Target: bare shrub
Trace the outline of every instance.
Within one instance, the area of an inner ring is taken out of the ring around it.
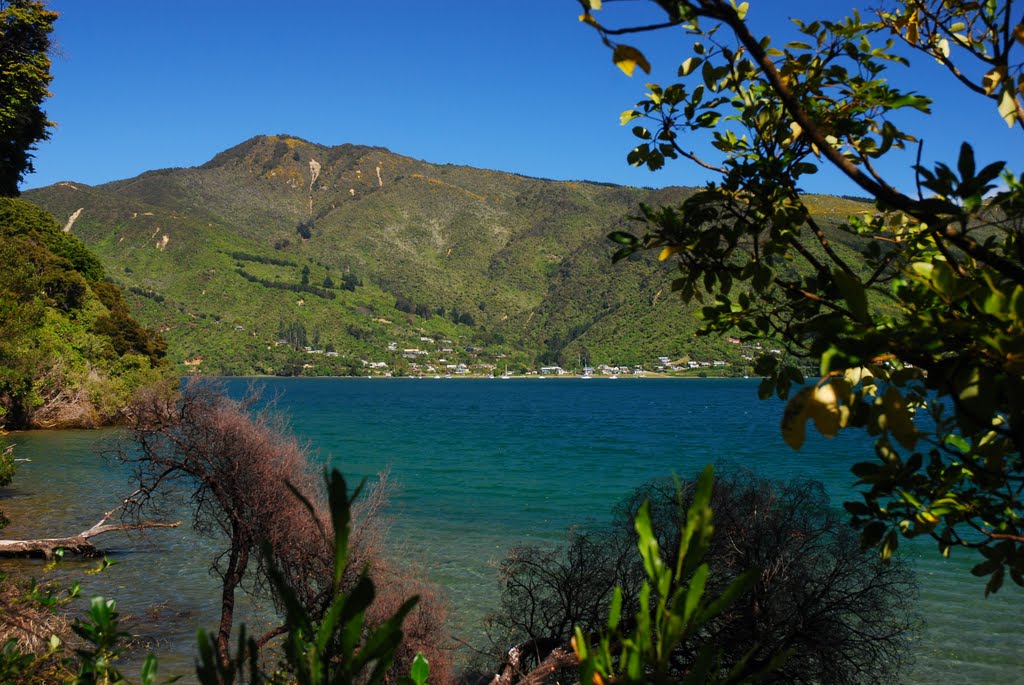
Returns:
[[[207,384],[191,383],[177,399],[159,390],[140,394],[131,408],[131,443],[119,451],[118,459],[132,466],[140,493],[129,512],[137,515],[163,497],[187,501],[193,513],[193,528],[202,533],[221,533],[228,543],[210,567],[222,582],[221,615],[217,640],[221,657],[226,660],[234,615],[236,590],[242,588],[257,596],[267,589],[266,559],[260,547],[264,541],[289,575],[307,581],[297,584],[308,607],[322,601],[330,575],[328,546],[314,519],[286,484],[290,483],[320,512],[324,510],[322,494],[304,452],[275,417],[265,411],[252,411],[255,396],[236,402]]]
[[[408,674],[411,664],[417,653],[422,652],[430,664],[430,685],[447,685],[454,680],[453,647],[448,643],[446,626],[447,608],[443,596],[414,569],[406,565],[399,567],[387,562],[378,562],[370,572],[377,590],[377,595],[367,613],[368,623],[372,626],[379,625],[391,617],[409,596],[419,596],[419,602],[402,624],[403,640],[387,679],[388,683],[397,683],[399,678]]]
[[[355,524],[349,548],[349,561],[343,583],[354,582],[357,570],[368,567],[377,592],[373,603],[367,611],[368,624],[372,627],[379,626],[395,614],[408,597],[419,596],[419,602],[402,624],[403,640],[387,680],[393,683],[407,673],[417,653],[422,652],[430,664],[430,681],[432,685],[446,685],[454,679],[453,650],[448,643],[446,626],[447,608],[445,599],[416,566],[410,563],[396,563],[385,547],[390,527],[390,519],[385,510],[394,487],[386,469],[353,505],[352,514]]]
[[[603,526],[590,531],[585,527],[576,527],[567,532],[565,545],[555,548],[529,546],[514,548],[501,563],[499,573],[502,590],[499,609],[486,618],[487,636],[498,659],[507,659],[506,651],[515,650],[517,680],[533,670],[557,648],[565,645],[575,626],[580,625],[586,633],[593,632],[606,625],[611,597],[616,586],[622,587],[626,606],[632,606],[643,578],[643,571],[632,539],[624,535],[613,535]]]
[[[222,582],[220,623],[215,640],[222,664],[228,662],[237,590],[280,603],[271,590],[268,571],[272,559],[310,616],[321,616],[332,599],[334,549],[324,532],[332,529],[321,478],[311,467],[306,452],[275,413],[257,406],[258,397],[251,393],[242,400],[232,400],[214,384],[199,381],[189,384],[177,398],[159,390],[140,394],[131,409],[131,439],[117,451],[116,457],[133,468],[139,491],[130,514],[139,517],[144,510],[184,501],[193,513],[193,526],[198,532],[222,535],[227,542],[210,567]],[[388,523],[382,513],[387,499],[387,473],[354,506],[355,525],[349,548],[349,563],[341,584],[344,589],[354,584],[360,572],[368,568],[379,591],[372,608],[371,625],[389,619],[405,599],[418,592],[422,602],[404,629],[410,645],[395,663],[396,672],[407,672],[417,649],[437,654],[437,666],[431,662],[432,673],[444,671],[442,653],[430,646],[440,644],[444,608],[425,584],[387,564],[383,547]],[[283,624],[256,639],[259,647],[288,629]]]

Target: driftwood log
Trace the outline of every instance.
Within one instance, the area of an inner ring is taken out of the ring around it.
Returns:
[[[579,666],[579,661],[573,649],[560,640],[549,638],[538,638],[525,641],[514,646],[507,652],[505,662],[501,671],[494,676],[488,685],[540,685],[550,676],[560,669]],[[524,663],[529,660],[538,664],[530,670],[525,672]]]
[[[77,554],[86,555],[97,554],[99,550],[92,542],[92,538],[108,533],[119,531],[128,531],[154,528],[179,527],[180,522],[144,521],[132,523],[109,523],[111,517],[134,500],[139,493],[138,491],[123,501],[119,506],[108,512],[94,525],[78,534],[65,537],[16,540],[0,540],[0,557],[23,556],[52,558],[58,549]]]

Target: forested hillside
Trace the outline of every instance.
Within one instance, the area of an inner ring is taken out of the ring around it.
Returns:
[[[227,150],[198,168],[162,170],[95,187],[69,182],[26,193],[26,197],[54,212],[99,255],[112,278],[126,289],[141,321],[164,332],[172,361],[182,370],[232,374],[301,374],[433,373],[460,363],[474,373],[558,363],[573,370],[578,363],[656,366],[659,355],[674,360],[723,360],[732,373],[743,373],[752,349],[723,337],[695,339],[694,307],[684,308],[670,292],[671,270],[645,254],[612,266],[607,233],[628,227],[641,203],[659,205],[683,199],[686,189],[649,190],[580,182],[556,182],[479,169],[422,162],[381,149],[349,145],[325,147],[287,136],[260,136]],[[820,208],[825,222],[865,209],[857,202],[827,197]]]
[[[144,385],[170,378],[174,370],[163,361],[166,346],[159,336],[136,323],[118,287],[107,280],[103,266],[78,238],[63,232],[51,214],[21,200],[0,197],[0,428],[53,427],[92,427],[114,421],[134,391]]]

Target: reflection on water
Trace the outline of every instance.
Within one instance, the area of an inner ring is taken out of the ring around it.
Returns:
[[[509,546],[558,541],[567,527],[582,520],[607,518],[612,503],[649,478],[672,473],[693,474],[708,462],[736,462],[778,479],[808,474],[823,481],[838,504],[850,491],[849,464],[865,455],[865,442],[856,434],[829,441],[813,437],[799,454],[788,449],[778,436],[779,404],[757,401],[750,381],[501,381],[306,379],[263,381],[300,436],[310,441],[317,460],[339,466],[352,481],[389,467],[400,488],[392,500],[394,542],[406,557],[416,560],[447,590],[453,606],[452,632],[469,643],[481,638],[480,620],[499,593],[494,567]],[[908,682],[978,683],[1024,683],[1024,593],[1011,586],[985,601],[981,583],[971,577],[966,557],[943,562],[925,545],[912,547],[921,579],[921,608],[928,625],[915,649],[918,662]],[[139,621],[135,629],[156,641],[163,672],[190,672],[197,626],[215,627],[218,615],[217,584],[206,569],[218,547],[188,530],[187,512],[177,512],[187,523],[181,529],[153,531],[144,538],[99,539],[112,550],[116,566],[85,581],[85,592],[115,596],[123,610]],[[14,434],[20,458],[27,458],[0,506],[14,522],[4,537],[64,534],[85,529],[132,490],[125,472],[95,456],[114,431]],[[249,621],[268,621],[267,607],[248,607]],[[38,573],[41,563],[21,560],[13,565]],[[75,573],[91,562],[69,562],[62,566]],[[233,381],[232,392],[244,392],[245,381]]]

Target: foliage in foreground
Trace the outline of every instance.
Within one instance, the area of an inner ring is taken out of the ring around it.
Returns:
[[[388,677],[403,640],[402,623],[420,599],[417,595],[406,599],[395,613],[382,623],[371,626],[367,621],[367,614],[376,596],[376,589],[367,568],[359,570],[354,584],[344,582],[350,563],[348,555],[352,523],[352,508],[361,486],[349,497],[344,478],[335,470],[326,476],[331,530],[320,531],[333,539],[333,576],[329,601],[325,611],[312,613],[302,598],[304,588],[297,584],[267,545],[265,552],[270,557],[269,574],[273,592],[283,606],[285,618],[284,659],[282,668],[287,677],[302,685],[380,685]],[[270,681],[257,661],[258,648],[254,640],[247,640],[242,630],[237,654],[226,661],[217,655],[217,640],[200,632],[200,659],[196,674],[203,685],[221,685],[225,683],[258,683]],[[408,666],[408,676],[397,679],[403,685],[424,685],[429,672],[428,661],[419,653]],[[315,506],[296,489],[294,493],[312,515],[316,515]]]
[[[670,651],[669,668],[675,673],[691,673],[705,641],[719,646],[719,666],[766,664],[782,653],[792,655],[779,668],[763,677],[763,682],[847,684],[893,680],[908,661],[910,642],[918,622],[913,610],[916,590],[913,574],[901,558],[885,564],[877,555],[861,550],[855,533],[831,506],[819,482],[803,479],[778,483],[741,471],[716,478],[709,500],[716,524],[704,557],[708,570],[705,586],[710,595],[722,592],[730,583],[750,573],[750,590]],[[503,652],[507,644],[531,644],[533,648],[524,663],[533,665],[549,647],[567,641],[575,626],[588,636],[606,625],[608,607],[616,587],[621,597],[621,628],[632,627],[644,581],[648,579],[643,560],[636,555],[636,522],[645,506],[651,533],[666,559],[678,559],[681,537],[692,513],[681,519],[680,510],[691,510],[698,493],[695,483],[660,479],[640,487],[618,507],[608,526],[572,528],[564,547],[549,549],[530,547],[515,549],[502,564],[503,587],[500,611],[490,618],[491,642]]]
[[[62,661],[63,649],[71,633],[66,620],[55,611],[57,607],[71,600],[78,593],[73,586],[67,593],[57,592],[53,586],[33,580],[23,581],[2,572],[0,576],[0,683],[40,683],[64,680],[71,674]]]
[[[613,591],[606,629],[595,637],[586,635],[580,627],[575,627],[572,645],[580,660],[580,683],[616,682],[624,685],[721,684],[756,682],[787,660],[788,653],[778,653],[766,664],[745,656],[733,665],[723,662],[723,646],[705,633],[706,627],[741,596],[751,591],[754,581],[755,571],[745,571],[716,592],[707,586],[710,570],[705,558],[713,536],[711,500],[713,468],[709,465],[697,482],[693,500],[680,527],[678,551],[674,558],[664,556],[652,526],[648,501],[642,504],[633,523],[646,577],[639,588],[637,609],[633,620],[622,620],[623,596],[619,587]],[[680,651],[685,652],[691,661],[681,669],[674,659]]]
[[[302,685],[379,685],[388,678],[400,685],[425,685],[430,671],[427,659],[420,653],[412,659],[404,676],[393,677],[393,665],[403,643],[402,624],[419,599],[416,595],[405,600],[397,612],[378,624],[367,622],[378,593],[367,566],[356,572],[356,582],[347,588],[344,580],[350,561],[353,507],[361,486],[350,497],[343,477],[337,470],[325,475],[330,512],[329,529],[320,532],[333,540],[333,578],[327,610],[314,615],[300,595],[306,590],[288,573],[270,545],[266,545],[272,591],[281,600],[286,618],[283,657],[273,674],[264,670],[259,645],[240,628],[236,654],[221,655],[216,635],[199,631],[196,677],[203,685],[286,682]],[[130,683],[119,666],[129,634],[121,628],[115,601],[93,596],[86,617],[71,626],[78,639],[73,658],[67,654],[64,641],[57,637],[35,636],[46,644],[41,648],[12,636],[0,650],[0,682],[29,683],[58,679],[78,685]],[[18,602],[33,604],[35,613],[67,601],[36,590],[34,584],[27,597],[17,597]],[[147,685],[157,682],[157,657],[150,655],[143,661],[138,682]],[[16,611],[37,630],[50,625],[20,608]],[[297,490],[293,490],[294,497],[315,516],[315,506]]]
[[[615,231],[619,258],[650,248],[678,261],[680,273],[672,287],[687,301],[703,301],[704,332],[740,331],[749,338],[781,337],[791,355],[819,364],[822,381],[791,394],[793,382],[803,382],[799,369],[768,356],[760,360],[761,397],[789,398],[781,428],[788,443],[799,450],[809,419],[825,436],[853,427],[874,436],[877,459],[855,465],[854,473],[866,487],[863,500],[846,504],[866,543],[890,558],[901,535],[934,537],[942,554],[969,547],[981,558],[972,573],[988,578],[985,593],[998,590],[1006,574],[1024,586],[1024,212],[1024,184],[1005,161],[979,161],[965,142],[955,162],[923,165],[919,140],[895,123],[900,110],[930,113],[932,100],[898,84],[919,85],[907,53],[948,67],[952,82],[984,106],[975,118],[960,119],[964,128],[1007,125],[1024,132],[1022,49],[1024,32],[1010,0],[982,3],[912,0],[884,2],[873,16],[796,21],[801,38],[781,46],[751,32],[747,12],[775,10],[769,3],[657,1],[666,18],[663,24],[609,28],[597,19],[598,0],[582,0],[584,21],[596,28],[622,70],[651,69],[642,51],[619,41],[619,36],[673,27],[686,55],[678,68],[679,83],[648,85],[647,97],[622,115],[640,141],[627,160],[656,170],[669,159],[689,159],[718,178],[677,206],[643,209],[640,235]],[[823,165],[837,169],[875,201],[875,212],[852,216],[841,229],[860,255],[844,259],[813,216],[800,182]],[[918,144],[915,191],[906,195],[882,170],[901,149]],[[707,158],[694,154],[690,136],[706,136],[718,152]]]

